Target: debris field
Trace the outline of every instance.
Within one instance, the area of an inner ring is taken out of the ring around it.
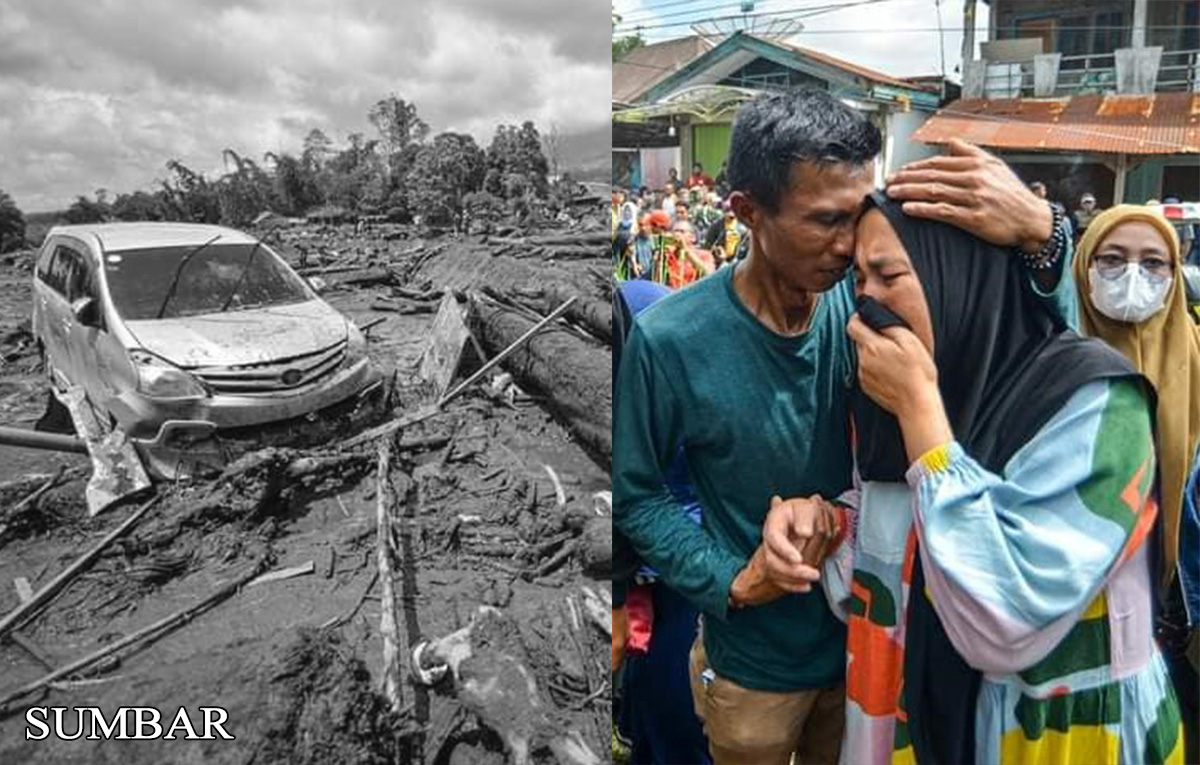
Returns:
[[[438,234],[399,224],[272,224],[254,231],[307,278],[322,281],[321,296],[366,330],[370,354],[389,384],[385,407],[368,423],[310,421],[227,445],[234,458],[220,475],[165,484],[92,518],[82,493],[91,467],[87,455],[0,446],[0,762],[93,763],[600,763],[610,738],[611,396],[611,327],[605,229],[577,221],[558,228],[484,235]],[[234,741],[26,741],[25,709],[33,706],[98,707],[111,716],[121,706],[156,706],[168,721],[177,708],[222,707]],[[24,429],[61,427],[45,420],[48,386],[29,327],[31,250],[0,259],[0,424]]]

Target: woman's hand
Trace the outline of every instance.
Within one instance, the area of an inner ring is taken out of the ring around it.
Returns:
[[[771,499],[771,507],[764,525],[762,546],[768,578],[778,586],[790,592],[808,592],[813,582],[818,581],[820,566],[831,549],[830,542],[840,533],[840,512],[817,494],[811,497],[783,500],[776,496]]]
[[[897,417],[900,423],[909,460],[914,462],[931,449],[949,443],[953,438],[938,387],[938,372],[929,351],[911,331],[900,327],[891,327],[875,333],[856,313],[847,325],[847,332],[858,348],[858,376],[863,391],[880,406]]]

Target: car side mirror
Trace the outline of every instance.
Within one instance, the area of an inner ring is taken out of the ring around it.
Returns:
[[[310,288],[315,292],[319,294],[325,292],[328,288],[327,282],[319,276],[306,277],[306,280]]]
[[[72,312],[76,320],[83,326],[100,329],[101,327],[101,320],[100,303],[96,298],[90,297],[77,299],[72,305]]]

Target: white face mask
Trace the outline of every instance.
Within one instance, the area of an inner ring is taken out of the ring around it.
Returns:
[[[1101,275],[1095,264],[1090,267],[1091,299],[1097,310],[1113,320],[1128,323],[1140,323],[1150,318],[1163,309],[1167,295],[1172,285],[1173,278],[1160,279],[1146,275],[1140,266],[1129,264],[1120,276],[1110,278]]]

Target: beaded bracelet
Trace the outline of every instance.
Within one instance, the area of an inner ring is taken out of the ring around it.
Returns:
[[[1045,271],[1054,267],[1063,253],[1066,244],[1067,230],[1065,225],[1065,214],[1062,209],[1054,205],[1050,205],[1052,214],[1052,234],[1043,247],[1035,253],[1022,253],[1022,257],[1027,267],[1036,271]]]

